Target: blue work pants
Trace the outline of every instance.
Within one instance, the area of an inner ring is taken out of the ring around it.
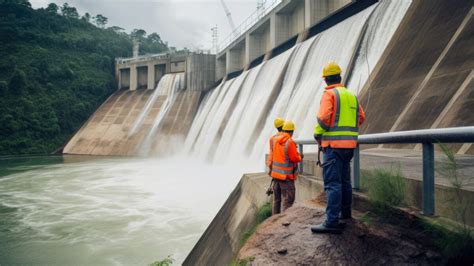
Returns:
[[[325,222],[327,226],[337,226],[339,221],[339,213],[346,217],[351,216],[352,192],[350,169],[350,162],[354,153],[354,149],[348,149],[327,147],[323,149],[324,154],[323,173],[324,187],[327,199],[327,204],[326,213],[327,217]]]

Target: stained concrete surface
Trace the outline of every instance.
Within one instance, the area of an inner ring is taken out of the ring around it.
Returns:
[[[456,127],[474,124],[473,115],[474,87],[468,79],[473,79],[470,74],[474,67],[474,40],[473,1],[434,0],[432,1],[414,1],[391,41],[361,94],[361,102],[366,109],[366,122],[362,127],[362,133],[373,133],[439,127]],[[452,98],[461,88],[464,81],[468,84],[457,101],[449,107],[449,103]],[[441,123],[434,124],[437,119],[441,119]],[[443,110],[448,107],[443,115]],[[471,153],[472,149],[466,152]]]
[[[112,95],[91,117],[72,138],[65,147],[63,151],[64,154],[103,155],[114,155],[131,156],[140,154],[140,145],[148,135],[155,119],[160,113],[162,106],[166,99],[166,96],[159,96],[144,119],[143,122],[135,134],[130,135],[130,131],[135,122],[145,107],[154,90],[139,90],[133,91],[123,90],[119,90]],[[185,91],[178,92],[175,100],[172,104],[169,112],[165,115],[162,125],[154,143],[152,151],[165,150],[171,141],[170,136],[184,138],[191,125],[192,121],[197,110],[201,92],[199,91]]]

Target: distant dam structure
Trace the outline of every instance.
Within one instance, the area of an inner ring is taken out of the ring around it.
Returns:
[[[201,67],[199,63],[213,61],[214,55],[195,54],[184,57],[180,55],[175,60],[169,55],[148,56],[146,61],[139,57],[128,60],[117,60],[119,90],[112,95],[93,115],[66,145],[62,152],[66,154],[104,155],[115,155],[128,156],[141,155],[145,156],[157,154],[173,139],[184,138],[193,119],[203,90],[203,82],[214,83],[214,70],[208,66]],[[153,69],[153,71],[139,70],[144,68]],[[172,62],[177,59],[186,61]],[[163,145],[161,150],[156,145]],[[138,73],[135,79],[134,72]]]
[[[415,129],[474,125],[474,117],[470,112],[474,97],[472,77],[474,68],[473,49],[469,45],[473,40],[472,6],[466,0],[450,4],[448,0],[424,1],[364,0],[358,1],[286,0],[281,2],[238,36],[228,40],[225,46],[216,54],[163,54],[116,60],[116,73],[119,90],[106,101],[67,144],[62,152],[69,154],[148,156],[167,155],[177,152],[214,162],[235,161],[257,161],[262,159],[266,151],[266,140],[272,133],[271,120],[278,115],[296,122],[295,138],[310,138],[316,121],[316,114],[324,87],[321,70],[326,61],[335,60],[343,69],[344,84],[355,93],[366,110],[367,122],[362,128],[362,133],[372,133]],[[474,154],[474,148],[471,144],[449,146],[458,154]],[[430,14],[430,8],[434,10],[449,9],[452,14],[444,12]],[[415,145],[403,145],[407,148],[420,149]]]

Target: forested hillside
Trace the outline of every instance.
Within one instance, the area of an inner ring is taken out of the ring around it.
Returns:
[[[166,51],[168,47],[155,32],[147,36],[145,31],[138,29],[127,35],[121,28],[115,26],[106,28],[108,19],[100,14],[92,16],[88,13],[80,16],[75,8],[65,3],[62,7],[51,3],[47,8],[33,9],[27,0],[0,0],[0,154],[41,154],[50,153],[64,144],[68,139],[94,111],[116,88],[114,73],[114,58],[131,56],[132,49],[132,35],[142,43],[140,53],[156,53]]]

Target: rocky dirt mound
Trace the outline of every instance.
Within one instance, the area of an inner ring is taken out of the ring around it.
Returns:
[[[324,234],[313,234],[310,230],[311,225],[320,223],[324,221],[324,207],[315,201],[311,201],[297,204],[283,213],[272,217],[259,226],[255,234],[251,237],[240,251],[237,258],[240,261],[244,261],[251,265],[265,265],[276,264],[280,265],[353,264],[373,265],[390,264],[432,264],[440,261],[440,255],[431,248],[423,244],[430,240],[418,234],[409,232],[405,229],[386,225],[380,226],[372,225],[368,226],[357,219],[349,222],[342,235]]]

